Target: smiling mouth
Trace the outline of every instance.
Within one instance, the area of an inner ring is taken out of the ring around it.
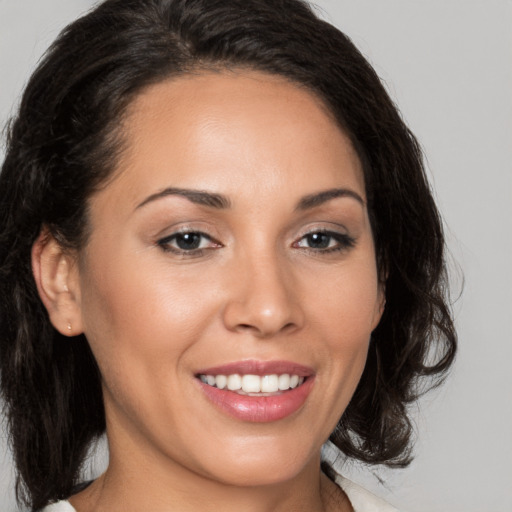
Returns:
[[[243,374],[234,373],[227,375],[220,374],[216,375],[200,374],[197,377],[206,385],[222,390],[231,391],[240,395],[251,396],[271,396],[278,395],[301,386],[307,378],[306,377],[288,373],[263,375]]]
[[[199,370],[195,376],[205,397],[220,411],[239,420],[246,422],[269,423],[289,417],[301,410],[312,390],[315,382],[315,372],[313,368],[289,361],[267,361],[245,360]]]

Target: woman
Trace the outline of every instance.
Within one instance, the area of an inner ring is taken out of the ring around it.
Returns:
[[[19,495],[32,509],[54,511],[206,510],[385,511],[394,509],[342,478],[326,465],[321,470],[320,449],[328,438],[344,455],[370,463],[403,466],[409,462],[411,429],[406,407],[428,386],[437,383],[454,361],[455,335],[445,296],[444,244],[440,220],[425,177],[419,148],[371,67],[343,34],[314,15],[306,3],[295,0],[108,0],[64,30],[30,80],[10,132],[0,180],[0,308],[2,386],[17,470]],[[91,442],[106,431],[110,457],[107,471],[92,483],[80,481],[80,469]]]

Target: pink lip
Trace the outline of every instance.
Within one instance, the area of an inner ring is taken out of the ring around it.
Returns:
[[[306,378],[303,384],[293,389],[282,391],[277,394],[269,396],[252,396],[242,395],[226,389],[221,390],[197,380],[206,397],[219,409],[230,416],[246,422],[271,422],[283,419],[298,411],[305,402],[313,387],[315,379],[313,369],[301,365],[284,361],[271,361],[267,362],[253,361],[243,361],[203,370],[197,374],[208,375],[252,374],[256,375],[281,374],[285,373],[298,375]]]
[[[292,362],[286,361],[266,361],[247,360],[237,362],[229,363],[225,365],[199,370],[195,375],[220,375],[243,374],[259,375],[260,376],[274,374],[284,374],[297,375],[300,377],[308,377],[313,376],[315,372],[312,368]]]

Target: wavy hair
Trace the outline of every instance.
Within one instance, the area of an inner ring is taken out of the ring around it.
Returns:
[[[37,510],[53,500],[69,497],[78,481],[88,446],[106,430],[99,371],[83,334],[71,342],[53,328],[37,292],[31,268],[31,247],[44,227],[65,247],[80,250],[88,242],[88,198],[108,180],[123,149],[122,121],[128,105],[145,87],[169,78],[199,71],[246,68],[282,76],[319,96],[351,140],[362,162],[380,280],[385,283],[386,310],[372,337],[366,366],[355,394],[330,439],[346,455],[364,462],[403,466],[411,460],[411,425],[407,407],[424,391],[440,382],[455,358],[456,337],[449,307],[442,224],[425,174],[421,150],[371,66],[343,33],[317,16],[309,5],[302,0],[107,0],[67,27],[50,48],[27,84],[19,109],[8,128],[6,155],[0,176],[0,356],[1,388],[17,472],[17,497]]]

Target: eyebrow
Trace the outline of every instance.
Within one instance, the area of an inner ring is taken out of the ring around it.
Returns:
[[[231,203],[228,198],[220,194],[198,190],[185,189],[172,187],[170,187],[149,196],[136,207],[136,209],[140,208],[149,203],[162,198],[170,196],[178,196],[183,197],[196,204],[218,209],[226,209],[230,207]]]
[[[170,196],[178,196],[183,197],[196,204],[217,209],[227,209],[231,207],[231,201],[225,196],[221,194],[199,190],[185,189],[181,188],[169,187],[165,189],[149,196],[140,203],[136,208],[140,208],[156,200]],[[305,196],[301,198],[296,207],[296,210],[307,210],[319,206],[328,201],[336,198],[345,197],[350,197],[356,200],[363,206],[365,206],[365,202],[361,196],[355,192],[349,189],[339,188],[334,188]]]
[[[364,207],[366,204],[362,197],[353,190],[341,188],[334,188],[305,196],[300,200],[295,210],[307,210],[319,206],[328,201],[336,198],[345,197],[349,197],[354,199],[360,203]]]

